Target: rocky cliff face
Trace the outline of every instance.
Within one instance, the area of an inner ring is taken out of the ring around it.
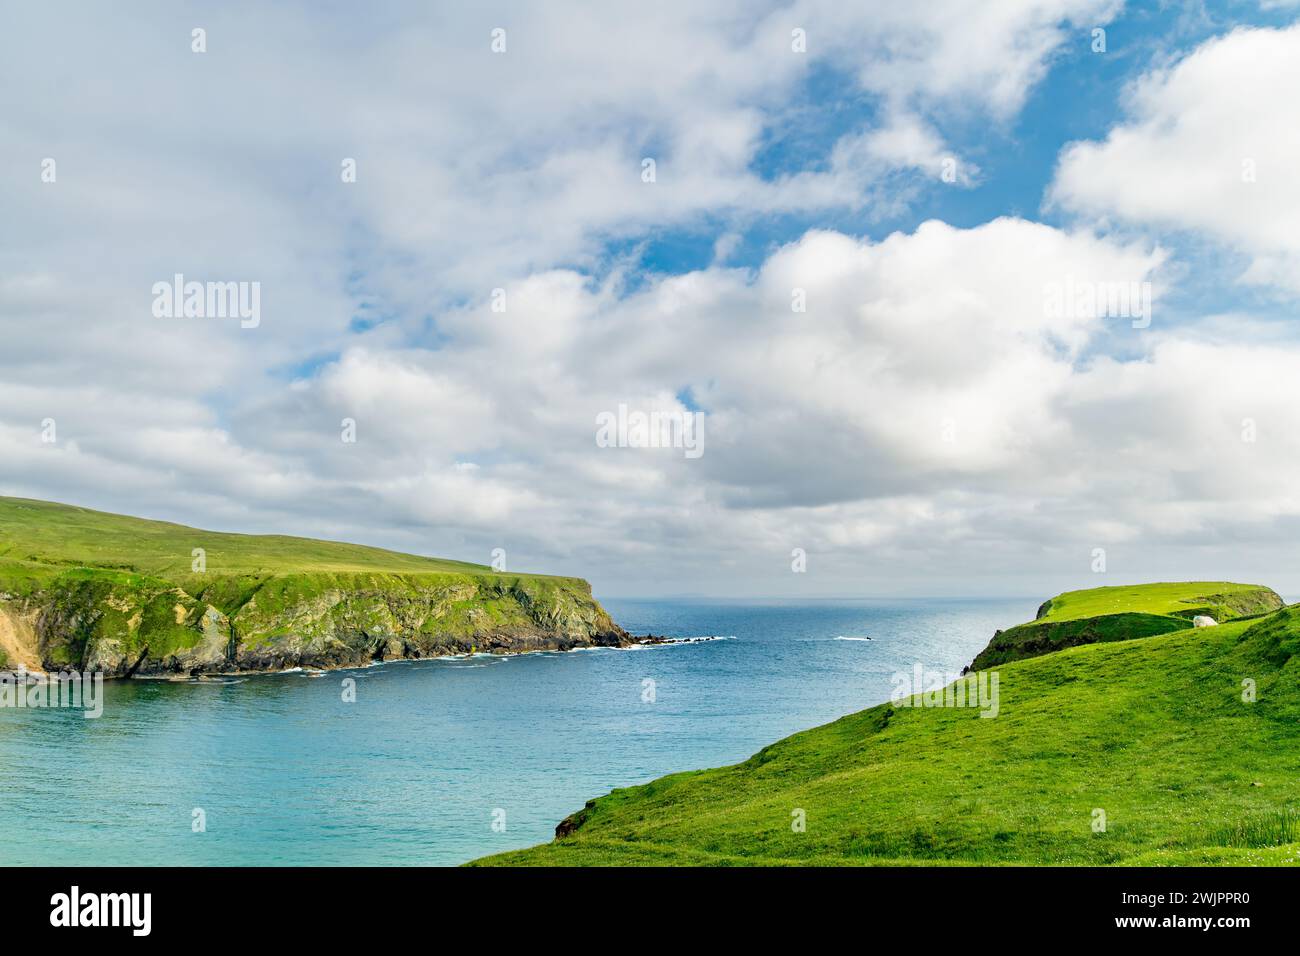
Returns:
[[[22,595],[0,593],[0,665],[102,671],[109,676],[175,676],[277,670],[291,667],[328,668],[354,666],[380,660],[430,657],[475,651],[508,652],[631,644],[630,636],[615,624],[580,579],[492,574],[449,574],[315,573],[206,578],[198,575],[181,583],[131,573],[81,569],[69,572],[42,589]]]

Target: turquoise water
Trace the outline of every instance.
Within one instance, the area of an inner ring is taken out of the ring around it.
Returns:
[[[1032,618],[1037,601],[810,601],[806,602],[604,601],[614,618],[633,632],[726,639],[661,647],[393,663],[316,677],[302,673],[258,676],[227,684],[178,684],[152,681],[108,682],[103,717],[87,721],[77,711],[0,709],[0,863],[63,865],[226,864],[230,865],[449,864],[550,840],[556,823],[592,797],[672,772],[737,762],[781,737],[888,699],[893,675],[919,662],[929,669],[960,670],[998,629]],[[356,702],[343,702],[342,680],[356,680]],[[206,832],[191,831],[196,807],[206,814]],[[495,811],[504,811],[504,830],[493,829]],[[654,701],[646,702],[646,679],[653,680]]]

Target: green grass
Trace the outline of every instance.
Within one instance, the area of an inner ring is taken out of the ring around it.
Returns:
[[[1300,854],[1294,815],[1300,798],[1300,610],[1286,609],[1209,628],[1187,628],[1128,641],[1088,644],[998,666],[1001,708],[996,718],[981,718],[978,710],[877,706],[775,743],[738,766],[682,773],[601,796],[575,815],[577,830],[550,844],[480,860],[484,865],[1005,865],[1084,865],[1295,864]],[[1103,595],[1072,594],[1061,605],[1062,615],[1083,607],[1121,613],[1111,588]],[[1168,612],[1180,586],[1164,585],[1167,595],[1139,592],[1133,613]],[[796,809],[807,815],[805,833],[790,826]],[[1105,832],[1094,832],[1095,810],[1105,811]],[[1243,681],[1252,681],[1256,700],[1243,700]]]
[[[1222,623],[1275,611],[1284,604],[1279,596],[1267,587],[1227,582],[1184,582],[1107,587],[1067,592],[1044,603],[1034,621],[997,632],[988,646],[976,658],[971,667],[982,669],[1078,645],[1137,639],[1192,627],[1195,616],[1204,615]]]
[[[61,591],[89,581],[103,589],[144,590],[179,587],[230,614],[243,607],[256,592],[264,608],[274,611],[285,603],[280,597],[303,600],[334,590],[399,588],[413,581],[481,581],[487,578],[500,584],[543,589],[552,582],[587,587],[581,579],[546,575],[496,572],[484,565],[408,554],[360,545],[279,535],[253,535],[206,531],[181,525],[107,513],[46,501],[0,497],[0,592],[22,597],[56,585]],[[207,569],[200,574],[193,571],[194,549],[203,549]]]
[[[1253,614],[1259,592],[1274,593],[1262,586],[1227,582],[1183,582],[1103,587],[1062,593],[1045,604],[1039,620],[1057,622],[1121,613],[1142,613],[1177,617],[1189,620],[1200,613],[1215,616],[1216,611],[1222,616],[1215,619],[1221,621],[1242,616],[1241,608]]]
[[[0,562],[32,566],[32,576],[52,575],[69,567],[111,568],[174,580],[190,577],[193,548],[205,549],[208,570],[228,575],[316,571],[347,572],[490,572],[484,565],[418,556],[359,545],[277,535],[250,535],[204,531],[176,524],[106,513],[45,501],[0,497]]]
[[[0,498],[0,652],[49,667],[92,663],[113,675],[129,674],[139,658],[147,671],[203,671],[244,662],[254,668],[277,666],[278,653],[331,666],[382,653],[423,655],[460,652],[487,640],[532,639],[539,633],[559,642],[617,631],[582,578],[495,571],[485,565],[412,555],[358,545],[285,536],[214,532],[42,501]],[[194,550],[203,549],[205,569],[194,570]],[[249,657],[235,655],[235,649],[259,652]]]
[[[1237,821],[1229,826],[1219,828],[1212,832],[1210,840],[1224,847],[1260,848],[1289,845],[1300,841],[1300,813],[1290,807]]]

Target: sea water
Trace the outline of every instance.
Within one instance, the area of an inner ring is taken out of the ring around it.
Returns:
[[[0,863],[60,865],[449,865],[550,840],[556,823],[594,797],[670,773],[738,762],[780,738],[889,699],[895,676],[920,664],[929,670],[958,671],[985,646],[995,630],[1033,618],[1037,600],[915,600],[792,601],[604,600],[613,618],[633,633],[714,639],[640,648],[399,662],[329,673],[299,671],[216,682],[107,681],[101,718],[84,719],[80,710],[0,708]]]

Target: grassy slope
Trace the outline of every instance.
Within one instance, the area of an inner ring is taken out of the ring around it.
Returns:
[[[489,566],[390,551],[361,545],[277,535],[249,535],[206,531],[175,524],[112,514],[52,502],[0,497],[0,588],[23,594],[77,569],[104,570],[161,579],[184,586],[200,583],[210,586],[213,576],[263,578],[280,575],[309,573],[346,578],[355,575],[495,575]],[[192,552],[196,547],[206,551],[207,576],[200,578],[191,572]],[[510,573],[510,579],[577,582],[581,579]]]
[[[193,548],[205,548],[209,565],[226,573],[269,573],[289,571],[487,572],[486,566],[417,556],[357,545],[283,536],[231,534],[198,530],[180,525],[106,513],[51,502],[0,497],[0,562],[38,564],[33,573],[55,573],[70,566],[124,569],[170,579],[189,576]]]
[[[1064,593],[1045,603],[1035,620],[997,633],[972,664],[973,669],[982,669],[1078,645],[1142,638],[1192,627],[1192,618],[1204,614],[1221,623],[1270,612],[1282,607],[1282,599],[1268,587],[1228,582],[1184,582],[1105,587]]]
[[[1215,608],[1227,608],[1231,613],[1234,598],[1249,599],[1250,595],[1266,589],[1253,585],[1228,582],[1183,582],[1105,587],[1063,593],[1048,602],[1046,613],[1039,619],[1047,621],[1065,621],[1118,613],[1142,613],[1189,618],[1201,613],[1212,613]]]
[[[977,710],[875,707],[776,743],[738,766],[679,774],[609,794],[589,804],[579,830],[550,844],[480,860],[495,865],[628,864],[1092,864],[1295,863],[1300,856],[1295,823],[1278,817],[1300,803],[1300,609],[1284,609],[1262,618],[1121,642],[1088,645],[999,666],[1001,712],[995,719],[980,718]],[[1258,701],[1242,702],[1242,679],[1256,680]],[[807,832],[791,832],[791,811],[806,811]],[[1092,832],[1093,808],[1107,812],[1107,832]],[[1076,593],[1061,612],[1095,605]]]
[[[250,646],[276,638],[301,623],[286,614],[315,602],[332,603],[339,592],[378,592],[399,597],[427,588],[466,588],[464,601],[448,600],[440,617],[426,621],[428,628],[451,635],[488,629],[535,629],[536,623],[521,602],[562,614],[590,601],[590,585],[578,578],[494,572],[488,566],[405,554],[366,546],[282,536],[219,533],[43,501],[0,497],[0,599],[20,600],[33,597],[56,609],[67,605],[70,620],[80,619],[79,608],[94,607],[98,613],[94,641],[110,636],[131,656],[146,648],[157,658],[198,646],[204,635],[197,623],[208,603],[231,618],[242,610],[247,619],[255,596],[258,619],[245,628]],[[47,651],[56,666],[77,664],[87,637],[81,635]],[[195,547],[206,551],[206,573],[196,574],[190,568]],[[370,621],[377,632],[392,630],[392,621]],[[8,666],[9,655],[0,640],[0,666]]]

